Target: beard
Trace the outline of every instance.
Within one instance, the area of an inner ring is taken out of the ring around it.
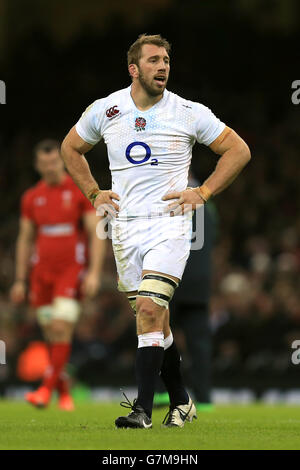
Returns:
[[[152,85],[146,81],[140,69],[139,70],[139,81],[141,85],[149,96],[154,97],[156,97],[162,95],[166,87],[167,81],[165,82],[163,88],[160,89],[155,87],[155,83],[154,85]]]

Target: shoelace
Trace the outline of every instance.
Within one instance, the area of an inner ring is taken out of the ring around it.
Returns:
[[[173,413],[176,410],[178,410],[180,416],[183,422],[185,420],[189,413],[191,409],[191,406],[189,409],[186,413],[181,410],[178,406],[173,406],[175,407],[170,407],[168,412],[164,419],[162,424],[167,424],[174,423],[175,419],[175,417]]]
[[[125,408],[132,409],[130,410],[135,411],[136,400],[135,398],[132,404],[129,399],[125,393],[123,392],[122,392],[126,400],[127,401],[124,401],[120,402],[120,405]]]

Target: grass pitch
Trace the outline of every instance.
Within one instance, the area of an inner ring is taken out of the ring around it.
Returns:
[[[167,410],[166,408],[154,410],[153,417],[153,428],[148,430],[116,429],[114,425],[115,418],[128,412],[117,404],[78,404],[75,411],[71,413],[59,411],[53,403],[47,410],[38,410],[25,403],[6,401],[0,401],[0,449],[60,449],[145,450],[190,450],[213,449],[300,449],[300,407],[280,405],[274,406],[258,405],[236,406],[217,406],[215,411],[210,413],[198,413],[198,419],[186,424],[183,429],[169,429],[160,427]]]

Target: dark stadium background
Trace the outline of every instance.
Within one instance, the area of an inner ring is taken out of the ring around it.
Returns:
[[[7,295],[14,277],[14,249],[17,232],[20,195],[39,178],[32,167],[32,148],[38,140],[47,137],[62,139],[91,101],[129,85],[126,60],[126,50],[141,32],[160,33],[172,43],[170,90],[211,107],[217,115],[245,139],[252,150],[252,161],[235,183],[215,200],[220,219],[218,239],[214,253],[214,276],[211,314],[214,337],[213,386],[221,388],[253,389],[259,397],[266,389],[300,388],[300,367],[291,363],[292,341],[300,338],[300,201],[299,128],[300,106],[292,103],[292,81],[299,79],[300,9],[298,0],[232,1],[120,0],[116,1],[0,0],[0,79],[6,82],[7,104],[0,107],[1,182],[0,187],[0,338],[7,343],[7,365],[0,365],[0,392],[7,393],[14,385],[24,385],[16,373],[18,356],[30,342],[42,339],[33,317],[25,306],[13,308]],[[103,289],[94,303],[87,306],[75,338],[71,366],[75,382],[89,386],[128,385],[133,383],[133,362],[136,342],[133,322],[115,289],[115,270],[111,249],[106,257]],[[90,165],[102,188],[111,187],[105,148],[101,143],[88,155]],[[193,171],[202,181],[214,167],[216,160],[212,153],[198,145],[194,148]],[[178,339],[184,355],[184,340],[178,331]]]

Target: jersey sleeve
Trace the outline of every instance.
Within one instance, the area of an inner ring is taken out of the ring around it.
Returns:
[[[32,221],[34,221],[33,206],[33,200],[30,192],[26,191],[23,195],[21,199],[21,217],[27,218],[28,219]]]
[[[97,100],[89,106],[88,106],[75,126],[77,132],[80,137],[86,142],[92,145],[96,144],[101,140],[102,136],[101,129],[101,125],[103,117],[104,109],[103,99],[99,99],[101,100]]]
[[[212,111],[207,107],[199,103],[196,103],[196,111],[197,115],[196,124],[196,128],[195,130],[197,142],[202,143],[208,146],[217,138],[226,127],[224,123],[218,119]]]

